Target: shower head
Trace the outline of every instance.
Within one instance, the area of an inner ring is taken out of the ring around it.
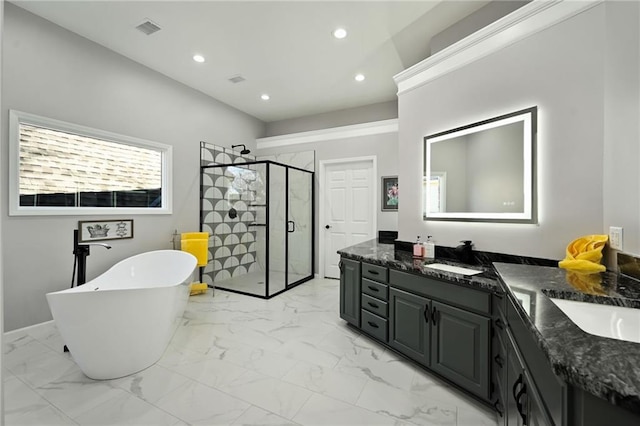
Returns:
[[[247,149],[245,145],[246,144],[239,144],[237,145],[232,145],[232,149],[241,146],[243,149],[240,151],[241,155],[245,155],[250,153],[250,150]]]

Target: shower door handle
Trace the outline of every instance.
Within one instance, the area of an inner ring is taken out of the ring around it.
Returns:
[[[288,227],[287,232],[291,233],[295,232],[295,222],[293,221],[288,221],[287,223]]]

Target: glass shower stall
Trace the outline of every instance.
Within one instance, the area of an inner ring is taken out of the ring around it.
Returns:
[[[221,289],[264,298],[269,298],[313,278],[314,238],[313,234],[314,188],[313,181],[314,173],[306,170],[271,161],[256,161],[236,164],[206,165],[201,166],[201,230],[211,233],[209,263],[203,270],[202,281]]]

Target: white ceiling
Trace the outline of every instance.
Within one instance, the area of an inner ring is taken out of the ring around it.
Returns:
[[[393,100],[397,90],[391,76],[428,57],[430,37],[485,5],[487,1],[253,1],[98,1],[16,0],[12,3],[159,72],[266,122],[275,121]],[[149,37],[134,28],[148,18],[163,29]],[[338,25],[346,28],[349,36],[341,41],[330,35]],[[247,80],[234,85],[227,79],[240,74]],[[199,64],[191,59],[196,52],[202,54],[207,62]],[[359,83],[353,79],[358,72],[367,78]],[[260,100],[261,93],[269,93],[270,101]]]

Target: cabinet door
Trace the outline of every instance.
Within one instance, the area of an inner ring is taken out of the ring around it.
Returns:
[[[526,391],[527,395],[522,403],[528,404],[522,408],[526,414],[526,426],[550,426],[554,424],[549,418],[539,395],[536,390],[534,382],[531,379],[528,373],[525,373],[525,382],[527,386]]]
[[[389,345],[411,358],[427,366],[429,365],[430,325],[429,314],[431,307],[431,301],[426,298],[392,288],[389,292]]]
[[[490,319],[449,305],[432,301],[432,314],[431,368],[459,385],[483,398],[488,400],[490,396],[489,382],[490,378],[489,350],[490,338]]]
[[[360,262],[342,258],[340,262],[340,317],[355,326],[360,328],[360,319],[361,273]]]

